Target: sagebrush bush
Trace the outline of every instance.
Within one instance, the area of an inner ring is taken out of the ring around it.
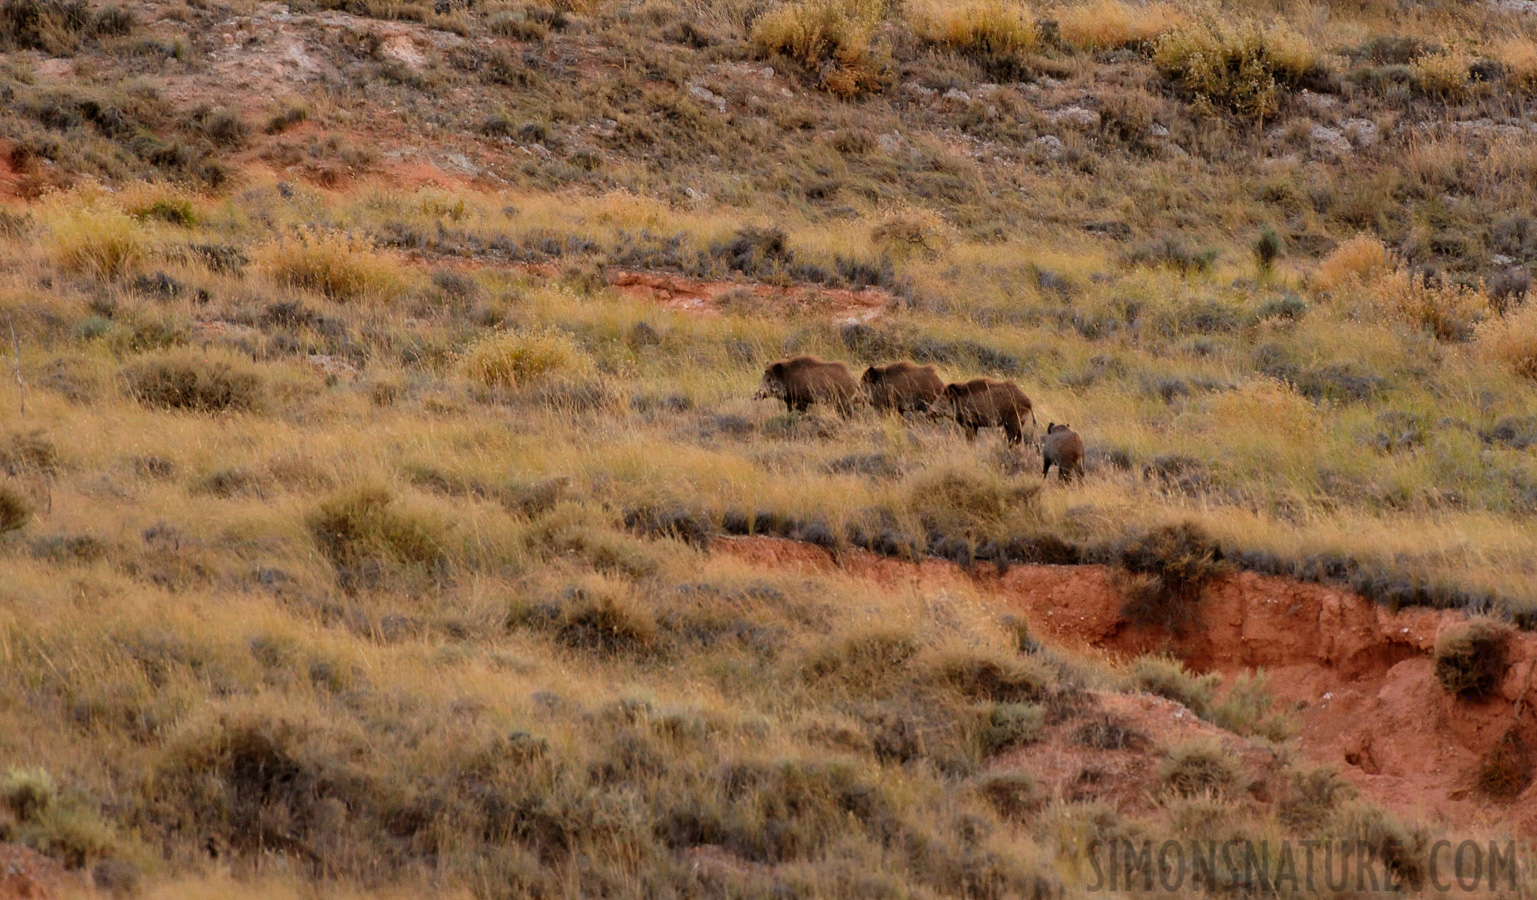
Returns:
[[[487,388],[511,389],[547,381],[580,379],[592,374],[596,367],[590,355],[567,333],[549,328],[534,330],[512,330],[492,332],[475,341],[460,356],[460,369],[465,376]]]
[[[751,36],[754,45],[763,53],[788,57],[816,75],[820,87],[835,95],[849,97],[880,89],[885,83],[887,66],[884,49],[875,44],[875,34],[883,12],[882,0],[796,0],[772,8],[754,21]]]
[[[0,536],[24,528],[30,520],[32,513],[32,505],[21,492],[7,485],[0,485]]]
[[[1045,711],[1042,706],[1032,703],[1001,703],[993,705],[988,711],[979,735],[981,749],[984,755],[994,755],[1038,740],[1045,725]]]
[[[264,386],[261,376],[248,366],[235,360],[184,352],[173,353],[142,358],[125,367],[122,372],[131,395],[145,406],[197,412],[252,411],[263,406]]]
[[[1017,0],[960,0],[953,2],[938,0],[922,0],[908,3],[905,8],[911,29],[921,40],[965,53],[983,57],[1005,56],[1034,51],[1040,47],[1040,31],[1028,6]]]
[[[1269,691],[1265,672],[1261,669],[1255,672],[1239,675],[1223,698],[1210,708],[1210,718],[1213,723],[1231,732],[1245,736],[1259,736],[1275,742],[1285,741],[1291,734],[1291,726],[1283,714],[1272,711],[1274,700]]]
[[[429,511],[399,503],[390,488],[375,484],[358,484],[338,491],[323,500],[305,516],[305,524],[320,550],[339,570],[354,570],[371,562],[384,562],[435,570],[445,562],[448,524]]]
[[[118,279],[134,272],[147,255],[148,246],[138,224],[132,217],[117,208],[101,203],[82,205],[60,205],[48,218],[48,239],[58,265],[67,271],[90,275],[102,279]]]
[[[1537,305],[1528,303],[1513,313],[1483,322],[1475,329],[1476,353],[1485,360],[1503,367],[1526,380],[1537,381]]]
[[[1239,789],[1243,776],[1240,764],[1222,744],[1214,740],[1197,740],[1167,750],[1160,771],[1160,779],[1165,788],[1177,796],[1190,797],[1202,795],[1229,796]]]
[[[1158,527],[1129,540],[1120,547],[1115,559],[1123,575],[1118,579],[1123,593],[1123,614],[1137,624],[1160,627],[1176,633],[1194,620],[1197,604],[1208,583],[1229,570],[1219,546],[1198,522],[1187,521]]]
[[[1062,10],[1057,17],[1059,32],[1064,41],[1076,48],[1089,51],[1111,50],[1129,46],[1149,45],[1165,34],[1185,24],[1185,17],[1173,4],[1157,2],[1136,5],[1119,0],[1091,0],[1085,3]]]
[[[1299,84],[1317,65],[1317,55],[1299,35],[1280,25],[1265,29],[1254,26],[1233,30],[1214,22],[1198,26],[1186,26],[1165,34],[1157,40],[1154,56],[1155,65],[1199,105],[1229,110],[1241,116],[1263,121],[1279,112],[1282,91]]]
[[[1497,689],[1506,667],[1506,649],[1512,629],[1508,624],[1488,619],[1475,619],[1447,628],[1438,637],[1434,647],[1435,675],[1442,688],[1462,699],[1476,702],[1487,698]]]
[[[1298,832],[1314,833],[1331,819],[1341,804],[1355,796],[1355,789],[1332,767],[1321,766],[1293,772],[1286,793],[1277,804],[1281,823]]]
[[[1182,661],[1168,656],[1142,656],[1134,662],[1128,677],[1129,687],[1183,704],[1199,717],[1204,718],[1210,716],[1212,702],[1222,678],[1217,673],[1198,674],[1188,671]]]
[[[313,291],[337,302],[393,299],[404,289],[405,277],[398,263],[391,257],[378,251],[367,241],[345,233],[314,230],[269,242],[256,250],[254,256],[259,268],[277,284],[296,289]]]

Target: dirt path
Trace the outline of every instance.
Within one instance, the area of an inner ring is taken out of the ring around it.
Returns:
[[[844,552],[838,562],[822,549],[779,538],[722,539],[717,546],[723,551],[756,564],[842,571],[856,578],[933,590],[967,580],[998,610],[1023,614],[1035,635],[1061,647],[1106,651],[1119,660],[1154,651],[1171,651],[1196,669],[1232,676],[1263,666],[1276,700],[1295,709],[1299,750],[1312,762],[1336,765],[1359,790],[1400,815],[1448,822],[1462,829],[1496,829],[1537,838],[1537,784],[1515,799],[1498,803],[1474,791],[1477,766],[1512,727],[1518,699],[1527,696],[1517,733],[1527,747],[1537,747],[1534,676],[1537,665],[1537,634],[1519,632],[1511,642],[1508,668],[1496,696],[1479,705],[1460,701],[1437,686],[1431,652],[1438,634],[1463,620],[1458,613],[1428,610],[1392,611],[1348,591],[1248,573],[1225,576],[1209,590],[1186,637],[1172,641],[1160,632],[1135,628],[1120,615],[1121,601],[1106,567],[1012,566],[1004,574],[985,564],[973,572],[943,561],[900,562],[862,551]]]

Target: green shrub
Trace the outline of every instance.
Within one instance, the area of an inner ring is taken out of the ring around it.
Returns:
[[[1222,700],[1212,707],[1210,718],[1213,723],[1233,733],[1245,736],[1257,735],[1276,742],[1287,740],[1291,733],[1291,725],[1283,715],[1271,712],[1274,701],[1267,688],[1266,674],[1261,670],[1240,675]]]
[[[235,362],[191,353],[174,353],[142,359],[124,368],[122,373],[134,398],[146,406],[202,413],[255,410],[261,406],[264,390],[259,374]]]
[[[1227,796],[1240,786],[1242,775],[1241,766],[1220,743],[1212,740],[1198,740],[1168,750],[1160,770],[1160,780],[1166,789],[1178,796],[1187,797],[1200,795]]]
[[[1322,766],[1292,772],[1289,789],[1278,805],[1278,812],[1282,823],[1296,832],[1314,834],[1326,824],[1339,808],[1341,803],[1354,797],[1355,790],[1333,767]]]
[[[1435,673],[1438,683],[1446,690],[1461,699],[1476,702],[1487,698],[1497,689],[1506,667],[1506,648],[1511,631],[1507,624],[1487,619],[1475,619],[1466,623],[1448,628],[1438,637],[1434,647]]]
[[[1263,120],[1279,112],[1282,91],[1299,85],[1318,65],[1316,54],[1294,33],[1279,29],[1250,28],[1236,32],[1214,22],[1203,25],[1180,28],[1163,35],[1156,43],[1154,58],[1155,65],[1198,105],[1226,109],[1248,118]]]
[[[185,228],[190,228],[197,224],[198,218],[190,200],[177,197],[163,197],[130,210],[130,215],[139,220],[152,219]]]
[[[979,737],[982,752],[986,755],[994,755],[1038,740],[1045,725],[1045,711],[1042,706],[1032,703],[999,703],[991,707],[982,726]]]
[[[1167,656],[1142,656],[1135,661],[1130,674],[1130,687],[1183,704],[1199,717],[1206,718],[1210,713],[1213,698],[1221,680],[1220,675],[1213,673],[1199,675],[1189,672],[1181,661]]]

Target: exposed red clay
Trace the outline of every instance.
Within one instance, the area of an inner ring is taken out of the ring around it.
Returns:
[[[79,886],[59,863],[20,844],[0,843],[0,900],[48,900],[78,891]]]
[[[1036,636],[1067,649],[1096,649],[1123,660],[1154,650],[1172,652],[1195,670],[1221,672],[1229,683],[1239,673],[1263,667],[1276,701],[1294,709],[1298,747],[1309,761],[1336,765],[1360,791],[1400,815],[1452,824],[1461,829],[1500,830],[1537,837],[1537,784],[1513,800],[1495,801],[1476,792],[1473,781],[1480,761],[1513,726],[1528,747],[1537,746],[1534,675],[1537,670],[1537,634],[1519,632],[1511,639],[1507,671],[1496,695],[1484,703],[1467,703],[1448,694],[1434,680],[1432,650],[1439,633],[1463,620],[1459,613],[1419,609],[1394,612],[1347,590],[1244,572],[1223,577],[1211,586],[1198,607],[1197,620],[1178,638],[1130,625],[1121,614],[1121,600],[1107,567],[1011,566],[1004,573],[985,563],[971,571],[944,561],[901,562],[854,549],[834,556],[814,546],[776,538],[751,537],[720,540],[720,550],[756,564],[843,571],[852,577],[928,590],[969,581],[997,611],[1022,613]],[[1048,764],[1029,749],[1031,770]],[[1100,701],[1108,705],[1130,702],[1106,694]]]

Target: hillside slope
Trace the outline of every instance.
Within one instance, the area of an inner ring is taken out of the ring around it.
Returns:
[[[1526,298],[1537,249],[1537,21],[1517,4],[880,3],[873,0],[570,2],[0,3],[0,838],[50,856],[67,874],[8,848],[60,891],[281,895],[1036,897],[1083,890],[1093,838],[1369,840],[1412,882],[1435,840],[1531,836],[1531,628],[1537,625],[1537,311]],[[1040,449],[919,415],[796,413],[751,398],[766,362],[802,352],[864,365],[909,357],[948,379],[1013,378],[1031,396],[1039,423],[1071,421],[1090,448],[1084,481],[1040,480]],[[1449,741],[1438,754],[1399,739],[1425,720]]]

